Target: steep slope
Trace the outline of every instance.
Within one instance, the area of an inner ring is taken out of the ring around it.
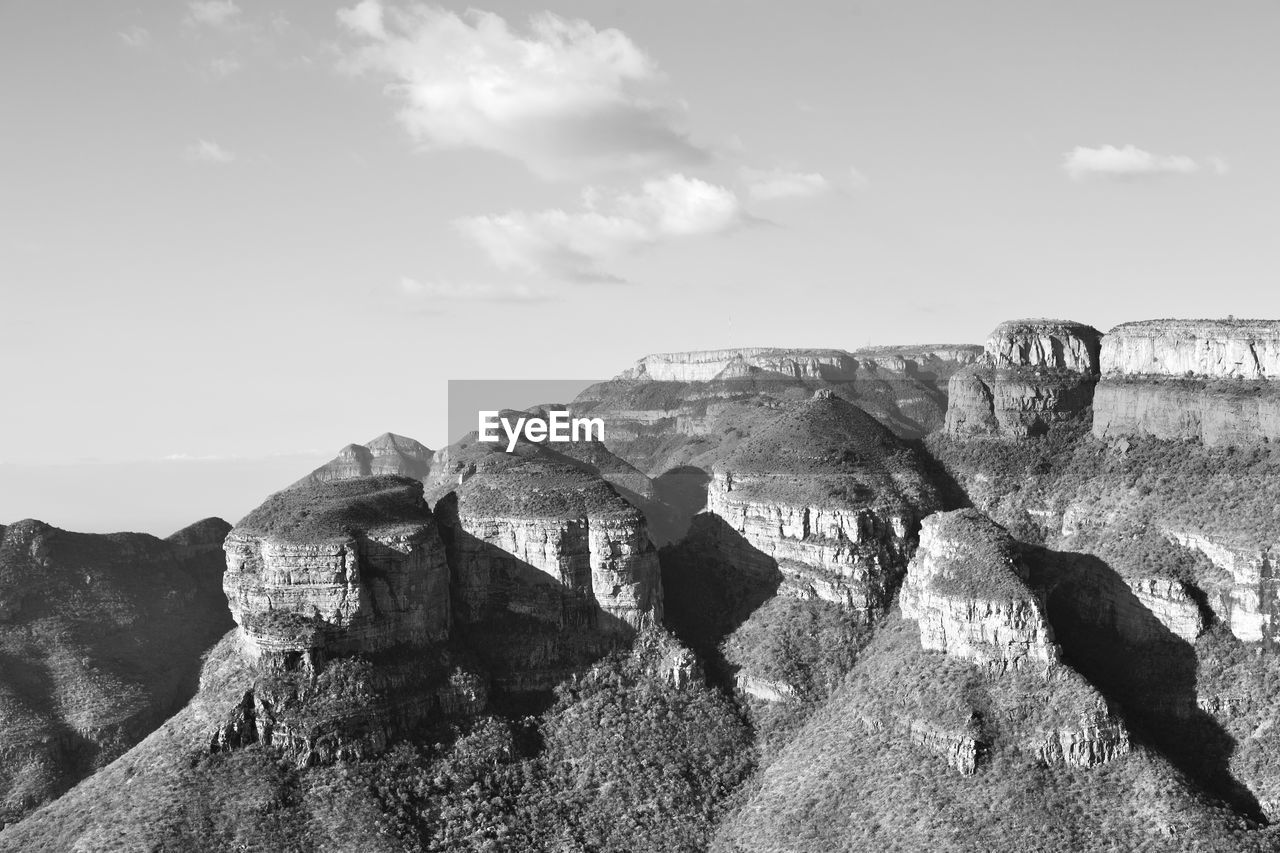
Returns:
[[[193,693],[201,655],[232,624],[219,585],[222,563],[221,542],[230,526],[218,519],[205,519],[163,540],[144,534],[126,533],[104,535],[71,533],[34,520],[18,521],[0,533],[0,823],[10,822],[115,758],[180,707]]]
[[[1247,851],[1274,849],[1275,836],[1206,797],[1156,752],[1131,744],[1125,725],[1098,691],[1061,661],[1036,592],[1029,586],[1009,535],[971,510],[930,517],[903,588],[904,620],[891,615],[860,655],[847,680],[764,770],[747,803],[721,828],[717,849],[740,851],[884,850],[1013,851],[1029,848],[1068,851],[1130,849]]]
[[[433,451],[415,440],[387,432],[362,445],[349,444],[340,451],[337,457],[314,471],[293,485],[298,486],[369,476],[392,475],[424,480],[429,472]]]
[[[585,666],[645,626],[662,622],[663,602],[658,559],[644,515],[621,496],[594,465],[568,457],[542,445],[522,441],[511,454],[494,444],[478,442],[474,433],[438,453],[426,490],[434,501],[451,568],[455,625],[492,669],[498,689],[514,694],[545,692],[577,668]]]
[[[1279,697],[1274,641],[1280,602],[1273,569],[1280,540],[1280,457],[1273,446],[1257,442],[1238,449],[1136,435],[1100,440],[1076,425],[1038,441],[997,447],[938,435],[929,446],[980,507],[1025,540],[1047,546],[1030,563],[1045,590],[1048,610],[1073,663],[1118,702],[1140,734],[1201,784],[1245,814],[1280,816],[1280,768],[1271,711]]]
[[[238,628],[238,653],[249,661],[256,675],[244,684],[238,701],[226,709],[224,723],[208,735],[215,750],[235,749],[256,743],[272,746],[300,764],[375,754],[417,726],[451,713],[477,713],[485,704],[484,677],[456,664],[444,645],[450,627],[449,572],[443,547],[419,481],[399,477],[369,477],[290,488],[277,493],[243,519],[227,537],[224,589]]]

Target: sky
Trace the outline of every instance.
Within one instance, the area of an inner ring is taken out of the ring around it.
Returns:
[[[0,0],[0,363],[5,367],[0,429],[0,523],[33,516],[70,529],[168,531],[206,514],[235,518],[345,445],[388,430],[444,445],[448,379],[608,378],[649,352],[741,346],[819,346],[980,341],[1000,320],[1046,315],[1100,327],[1151,317],[1280,317],[1280,106],[1280,6],[1270,2],[969,0],[791,3],[715,0],[427,5],[405,0],[326,2]]]

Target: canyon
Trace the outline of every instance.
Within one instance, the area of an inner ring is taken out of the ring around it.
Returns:
[[[619,840],[635,826],[699,828],[687,850],[943,849],[961,825],[983,849],[1039,844],[1048,849],[1276,850],[1280,787],[1274,656],[1280,462],[1265,439],[1280,323],[1147,320],[1102,333],[1078,321],[1018,320],[998,324],[983,344],[832,349],[751,348],[651,355],[572,401],[509,414],[529,418],[562,411],[605,420],[604,441],[487,443],[475,432],[435,451],[397,434],[344,447],[333,461],[270,497],[233,527],[210,519],[162,541],[122,534],[98,541],[25,520],[0,529],[0,711],[5,717],[2,850],[272,847],[293,836],[318,849],[479,849],[544,832],[532,849],[553,849],[556,832]],[[147,683],[84,661],[145,623],[166,649],[162,676]],[[630,787],[638,777],[666,790],[657,815],[633,808],[655,789]],[[34,718],[29,699],[50,684],[65,693]],[[594,802],[609,804],[599,825],[575,824]],[[94,609],[113,614],[108,627],[92,627]]]

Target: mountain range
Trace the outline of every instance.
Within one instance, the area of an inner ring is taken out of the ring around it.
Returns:
[[[74,534],[29,519],[0,527],[0,850],[579,851],[1280,851],[1280,670],[1275,651],[1280,629],[1280,321],[1158,320],[1126,323],[1105,333],[1079,322],[1031,318],[1000,323],[983,345],[923,345],[852,350],[759,348],[655,354],[554,408],[605,420],[606,440],[554,445],[521,440],[511,453],[472,434],[436,451],[392,433],[343,448],[335,459],[274,494],[234,526],[211,518],[167,537]]]

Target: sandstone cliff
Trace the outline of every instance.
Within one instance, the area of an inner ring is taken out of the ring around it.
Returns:
[[[759,551],[775,561],[782,573],[784,594],[831,600],[865,617],[883,609],[907,562],[920,517],[938,507],[940,500],[912,450],[859,408],[827,392],[786,411],[715,467],[706,506]]]
[[[619,376],[625,379],[645,379],[653,381],[704,382],[718,379],[743,378],[758,372],[771,373],[794,379],[852,379],[858,363],[847,351],[825,349],[803,349],[757,348],[747,348],[655,354],[642,357],[635,366]]]
[[[366,477],[291,488],[274,494],[227,535],[224,589],[239,631],[240,653],[253,663],[256,677],[223,725],[209,736],[215,751],[257,742],[275,747],[299,763],[365,755],[381,751],[393,738],[436,714],[475,713],[485,702],[485,680],[464,668],[447,675],[453,663],[440,646],[450,628],[449,571],[442,542],[418,481],[397,477]]]
[[[989,335],[981,361],[955,373],[949,381],[946,432],[957,437],[980,436],[1019,438],[1039,436],[1060,423],[1076,418],[1091,405],[1098,372],[1100,333],[1091,327],[1070,321],[1026,320],[1002,323]]]
[[[437,454],[437,464],[427,484],[440,523],[451,569],[455,621],[494,673],[496,686],[513,694],[543,692],[633,635],[638,628],[662,622],[663,598],[658,558],[644,515],[603,478],[595,466],[523,440],[512,453],[476,440],[473,434]]]
[[[1026,584],[1029,574],[1007,532],[973,509],[930,515],[922,524],[918,549],[909,566],[899,599],[903,616],[918,622],[922,647],[978,663],[996,671],[1015,669],[1045,670],[1060,660],[1060,653],[1039,602]]]
[[[1207,445],[1245,445],[1280,439],[1280,390],[1274,382],[1280,374],[1280,321],[1222,321],[1158,320],[1122,324],[1111,331],[1104,342],[1101,357],[1103,380],[1098,387],[1093,433],[1099,437],[1147,434],[1163,439],[1197,438]]]
[[[1112,329],[1102,343],[1101,368],[1104,376],[1158,376],[1183,377],[1189,374],[1205,378],[1267,380],[1280,377],[1280,321],[1266,320],[1153,320],[1124,323]]]

